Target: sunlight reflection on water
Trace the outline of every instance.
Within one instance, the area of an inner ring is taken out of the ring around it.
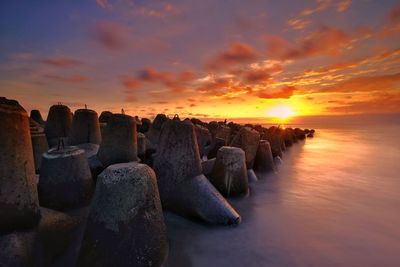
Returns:
[[[286,152],[278,172],[267,176],[251,186],[251,195],[247,198],[229,200],[242,216],[243,222],[237,227],[214,227],[185,220],[167,213],[167,222],[171,245],[170,256],[167,266],[364,266],[400,266],[400,140],[399,135],[400,125],[373,128],[375,129],[349,128],[339,130],[334,128],[318,129],[315,138],[298,143]]]

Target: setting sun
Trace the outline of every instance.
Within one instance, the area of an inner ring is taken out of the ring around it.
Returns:
[[[281,106],[276,106],[271,108],[267,113],[268,116],[275,118],[282,119],[286,119],[295,115],[295,113],[292,109],[291,107],[287,106],[279,105]]]

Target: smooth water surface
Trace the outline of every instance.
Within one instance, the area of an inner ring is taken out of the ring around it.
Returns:
[[[242,216],[242,223],[236,227],[211,226],[187,220],[171,214],[166,215],[170,242],[170,254],[166,266],[172,267],[181,266],[306,266],[349,266],[353,267],[382,266],[400,267],[400,125],[393,124],[379,127],[359,126],[340,128],[319,128],[314,139],[308,139],[293,146],[285,154],[277,172],[260,178],[259,182],[251,184],[251,195],[247,198],[229,200]]]

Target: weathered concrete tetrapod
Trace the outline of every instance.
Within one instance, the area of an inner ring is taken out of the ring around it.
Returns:
[[[105,129],[104,128],[104,132],[98,153],[98,157],[99,159],[105,167],[117,163],[122,163],[126,162],[137,161],[137,141],[136,120],[132,117],[128,115],[122,114],[113,114],[109,120]]]
[[[53,147],[57,145],[60,138],[66,138],[68,137],[72,122],[72,115],[71,111],[67,106],[63,105],[54,105],[50,107],[50,108],[47,120],[45,126],[45,132],[48,142],[49,147]]]
[[[211,134],[207,128],[203,126],[199,125],[195,125],[195,129],[197,140],[197,142],[199,147],[200,157],[207,156],[206,146],[210,145],[211,143]]]
[[[100,144],[101,140],[101,137],[99,121],[97,113],[95,111],[88,109],[77,109],[74,114],[68,140],[69,145],[75,145],[87,143]]]
[[[134,162],[111,165],[103,171],[99,176],[82,244],[77,266],[111,266],[115,267],[124,266],[161,266],[167,256],[168,246],[165,226],[156,178],[153,170],[146,165]]]
[[[107,123],[110,118],[111,117],[113,113],[109,111],[105,111],[101,112],[101,113],[99,117],[99,122],[102,123]]]
[[[148,140],[147,148],[150,149],[156,150],[158,146],[161,130],[163,125],[168,119],[166,115],[164,114],[158,114],[155,118],[153,122],[150,126],[148,131],[145,133],[146,137]]]
[[[41,114],[39,110],[31,110],[30,114],[30,118],[34,120],[36,122],[42,125],[44,125],[45,121],[43,119]]]
[[[215,163],[211,174],[209,179],[214,186],[225,196],[234,196],[247,195],[249,190],[248,185],[248,179],[246,166],[245,161],[245,153],[241,148],[224,146],[219,149]]]
[[[39,217],[39,206],[35,174],[33,154],[30,132],[28,115],[25,110],[21,107],[17,101],[0,97],[0,119],[2,126],[0,133],[0,147],[1,147],[0,160],[0,232],[32,227],[38,222]]]
[[[84,150],[71,146],[60,149],[56,148],[51,149],[43,155],[38,187],[40,205],[46,207],[58,210],[64,210],[78,207],[86,205],[90,200],[93,190],[93,183],[91,174],[87,159],[86,159]]]
[[[193,124],[190,122],[171,121],[164,124],[160,138],[159,147],[154,157],[154,169],[157,175],[161,199],[163,207],[184,216],[195,217],[209,223],[222,224],[236,224],[240,222],[240,216],[215,188],[202,173],[202,169],[197,141]]]
[[[39,173],[43,153],[45,153],[48,149],[48,145],[46,137],[44,133],[31,133],[31,136],[33,151],[34,160],[35,170],[36,173]]]
[[[254,169],[259,172],[264,173],[268,172],[273,171],[275,170],[275,166],[271,149],[270,144],[267,140],[261,140],[258,148],[255,160]]]
[[[246,165],[248,169],[252,169],[257,151],[260,139],[260,135],[257,131],[252,129],[248,127],[242,127],[240,130],[233,139],[231,143],[231,146],[240,148],[245,152],[246,160]]]

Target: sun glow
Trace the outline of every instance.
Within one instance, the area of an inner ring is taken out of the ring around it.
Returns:
[[[268,112],[267,110],[267,115],[270,117],[277,118],[275,119],[285,120],[295,115],[295,113],[291,107],[290,106],[280,105],[278,106],[272,107]]]

